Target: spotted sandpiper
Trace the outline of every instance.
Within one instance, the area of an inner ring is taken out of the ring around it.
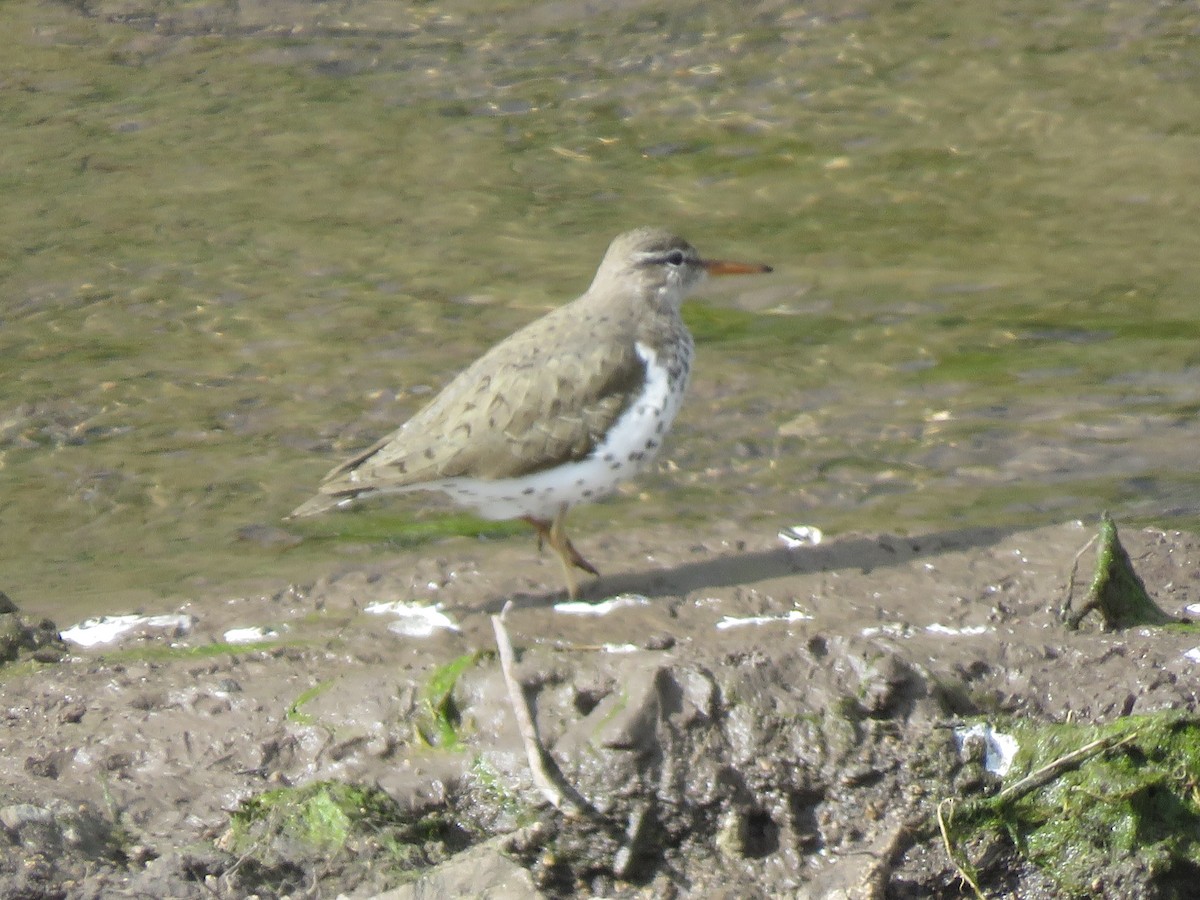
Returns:
[[[565,532],[564,521],[571,506],[603,496],[652,462],[680,407],[689,377],[694,343],[679,314],[683,299],[705,276],[770,272],[767,265],[704,260],[688,242],[663,229],[643,227],[622,234],[612,241],[588,290],[581,297],[529,324],[489,350],[397,430],[328,473],[315,496],[292,512],[292,517],[313,515],[372,495],[419,490],[439,491],[490,520],[525,519],[560,557],[570,598],[579,594],[574,567],[598,576],[596,568],[579,554]]]

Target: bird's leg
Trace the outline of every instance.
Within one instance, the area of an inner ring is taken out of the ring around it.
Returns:
[[[549,543],[559,556],[567,582],[569,599],[575,600],[578,594],[577,581],[572,568],[579,568],[595,576],[599,576],[599,571],[576,550],[565,531],[565,519],[569,507],[563,505],[552,522],[549,534]]]
[[[568,537],[565,531],[565,519],[569,508],[563,505],[552,522],[549,537],[551,546],[555,548],[564,561],[593,575],[599,576],[599,572],[593,565],[580,555]]]
[[[562,506],[551,523],[529,516],[523,517],[537,532],[539,549],[544,541],[551,547],[559,558],[567,585],[568,597],[573,600],[578,596],[578,583],[572,568],[579,568],[593,575],[599,576],[599,571],[576,550],[566,533],[564,525],[568,507]]]
[[[544,520],[535,518],[531,516],[525,516],[521,518],[533,527],[536,533],[537,546],[538,552],[542,551],[544,545],[549,538],[551,523]]]

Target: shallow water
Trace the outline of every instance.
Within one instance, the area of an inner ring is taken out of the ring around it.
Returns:
[[[1194,528],[1200,523],[1197,221],[1200,211],[1200,6],[1013,2],[995,10],[977,5],[830,3],[815,6],[623,3],[601,14],[587,3],[268,3],[100,1],[0,5],[0,178],[3,184],[0,273],[1,588],[22,606],[65,620],[183,597],[251,592],[387,553],[393,544],[472,528],[417,499],[304,525],[302,545],[273,530],[336,460],[390,429],[491,342],[584,288],[611,235],[648,221],[676,226],[708,254],[771,261],[776,275],[716,284],[687,311],[699,342],[696,379],[660,468],[616,500],[577,511],[577,539],[633,523],[704,522],[713,506],[757,529],[807,521],[826,530],[930,531],[981,525],[1031,525],[1111,511],[1120,518]]]

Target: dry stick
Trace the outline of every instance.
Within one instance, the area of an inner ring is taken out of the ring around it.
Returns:
[[[1072,608],[1073,595],[1076,584],[1079,562],[1084,553],[1098,540],[1099,534],[1095,533],[1075,555],[1070,573],[1066,596],[1061,611],[1061,619],[1066,620]]]
[[[534,784],[549,803],[560,810],[565,806],[586,814],[594,814],[582,797],[568,785],[565,791],[556,783],[546,764],[547,752],[541,743],[521,685],[515,674],[515,656],[503,620],[512,603],[508,600],[499,615],[491,616],[500,658],[501,668],[531,771]]]
[[[943,813],[943,808],[949,806],[953,813],[954,798],[944,798],[938,805],[936,809],[937,822],[939,827],[947,855],[961,880],[966,884],[970,886],[978,900],[986,900],[986,896],[982,892],[977,883],[958,861],[951,842]]]
[[[1122,737],[1111,735],[1091,742],[1054,760],[1001,791],[996,797],[997,802],[1005,802],[1018,799],[1049,781],[1063,771],[1081,762],[1089,756],[1122,746],[1132,741],[1139,736],[1140,731],[1134,731]]]

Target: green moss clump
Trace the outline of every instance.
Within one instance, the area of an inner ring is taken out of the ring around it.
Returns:
[[[471,780],[476,800],[482,807],[492,810],[509,820],[512,827],[523,828],[537,820],[539,814],[537,808],[526,803],[520,794],[512,789],[506,782],[505,777],[483,758],[479,756],[470,769]]]
[[[1019,852],[1053,878],[1065,897],[1096,895],[1097,885],[1106,884],[1108,872],[1118,873],[1130,860],[1170,897],[1172,884],[1183,884],[1200,874],[1200,718],[1187,713],[1168,712],[1154,715],[1128,717],[1107,725],[1014,723],[1007,728],[1022,746],[1001,793],[959,810],[952,829],[956,845],[965,845],[977,829],[1005,834]],[[1083,753],[1069,765],[1056,770],[1052,763],[1093,744],[1094,752]],[[1054,775],[1025,781],[1029,790],[1012,788],[1049,766]]]
[[[376,788],[326,781],[303,786],[273,789],[243,801],[231,817],[230,826],[219,842],[224,850],[249,856],[268,866],[288,857],[310,854],[314,849],[329,854],[343,853],[372,855],[385,854],[400,871],[432,864],[445,855],[446,849],[459,849],[466,842],[460,828],[438,813],[414,818],[386,793]]]
[[[1069,609],[1070,597],[1063,612],[1068,628],[1076,629],[1084,617],[1094,610],[1100,611],[1106,631],[1146,625],[1163,625],[1175,622],[1174,618],[1161,610],[1149,595],[1143,582],[1134,569],[1128,554],[1120,542],[1115,523],[1106,511],[1101,518],[1096,570],[1086,601],[1077,612]]]

